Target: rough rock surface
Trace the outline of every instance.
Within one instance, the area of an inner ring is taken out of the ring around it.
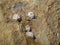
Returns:
[[[60,0],[0,0],[0,45],[58,45],[60,41],[60,38],[57,38],[57,33],[59,33],[60,35]],[[32,30],[34,33],[36,37],[36,38],[37,39],[33,40],[30,38],[26,37],[25,33],[21,32],[22,28],[23,30],[26,23],[27,24],[27,20],[31,20],[28,24],[31,24]],[[19,22],[11,20],[11,15],[12,17],[14,13],[17,13],[22,16],[22,22],[19,23]],[[35,19],[31,19],[26,16],[29,11],[30,11],[34,12],[37,18]],[[19,2],[23,2],[21,4],[15,7],[13,7],[17,4],[16,3],[18,4]]]

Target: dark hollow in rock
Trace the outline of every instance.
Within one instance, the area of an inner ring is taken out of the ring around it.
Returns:
[[[60,20],[60,18],[57,19]]]
[[[38,17],[36,16],[35,16],[31,19],[36,19]]]
[[[17,21],[20,22],[22,21],[22,18],[18,18]]]
[[[60,45],[60,41],[59,44]]]
[[[27,30],[24,31],[27,32]]]
[[[35,40],[36,39],[35,34],[32,39]]]
[[[32,29],[30,29],[29,32],[32,32]]]

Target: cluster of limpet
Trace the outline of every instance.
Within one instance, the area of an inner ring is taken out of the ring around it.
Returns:
[[[31,37],[33,40],[36,39],[36,38],[33,32],[32,33],[32,29],[29,24],[27,25],[25,25],[25,29],[26,31],[25,32],[27,33],[25,33],[27,37]],[[22,16],[17,13],[13,13],[15,14],[13,14],[11,19],[14,21],[20,22],[23,21],[22,18]],[[22,2],[20,2],[16,4],[13,8],[15,12],[17,11],[15,10],[17,10],[21,9],[19,10],[23,9],[24,5]],[[35,15],[34,12],[30,11],[31,12],[27,12],[26,16],[32,19],[35,19]],[[26,21],[27,21],[27,20],[26,19]]]
[[[36,38],[33,32],[32,33],[32,29],[29,24],[25,26],[26,31],[24,32],[26,32],[26,36],[29,37],[31,37],[34,41]],[[20,22],[22,21],[22,19],[21,15],[20,15],[17,13],[16,13],[12,16],[12,20]],[[35,16],[33,12],[28,12],[27,16],[31,18],[31,19],[35,19],[34,16]],[[30,13],[31,13],[31,14],[30,15]]]

